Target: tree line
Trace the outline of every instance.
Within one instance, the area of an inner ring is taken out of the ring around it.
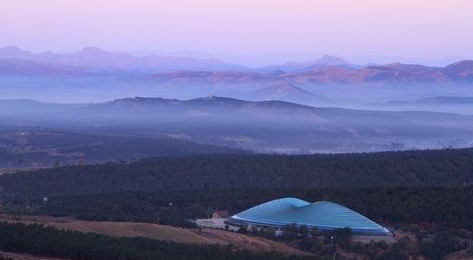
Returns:
[[[0,175],[0,199],[31,199],[47,196],[76,195],[132,191],[137,192],[172,191],[230,189],[302,188],[337,187],[403,187],[426,186],[445,186],[469,184],[473,182],[473,149],[448,149],[446,150],[390,152],[366,154],[317,155],[258,155],[254,154],[234,155],[203,155],[179,157],[166,157],[143,160],[132,163],[110,163],[102,165],[74,166],[40,170],[32,172]]]
[[[27,212],[33,214],[60,216],[74,216],[81,219],[90,220],[132,221],[157,223],[158,219],[163,224],[184,226],[189,224],[188,219],[201,218],[209,218],[214,210],[228,210],[232,215],[258,204],[271,200],[284,197],[296,197],[312,202],[324,200],[339,203],[356,211],[376,221],[392,225],[399,223],[420,223],[424,225],[439,225],[448,227],[465,228],[473,229],[473,204],[471,200],[473,196],[473,186],[457,187],[418,187],[382,188],[288,189],[244,189],[156,192],[131,192],[70,196],[51,197],[47,203],[40,201],[33,202]],[[9,204],[13,208],[23,210],[24,204]]]

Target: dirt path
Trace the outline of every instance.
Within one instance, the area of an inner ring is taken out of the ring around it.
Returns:
[[[51,258],[34,256],[32,255],[24,254],[12,253],[8,252],[0,251],[0,257],[2,257],[6,259],[19,260],[66,260],[68,259]]]
[[[444,257],[443,259],[448,260],[469,260],[473,259],[473,256],[467,253],[467,251],[471,249],[473,247],[460,251],[452,253]]]

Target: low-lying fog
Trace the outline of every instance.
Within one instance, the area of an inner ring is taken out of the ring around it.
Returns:
[[[185,101],[156,98],[126,98],[104,103],[86,104],[55,104],[24,100],[0,101],[0,118],[3,125],[16,126],[28,126],[107,135],[121,135],[184,140],[198,143],[239,148],[260,152],[281,153],[350,152],[362,152],[411,149],[424,149],[450,147],[470,147],[473,142],[473,116],[447,113],[413,111],[403,112],[357,110],[338,108],[318,108],[279,101],[254,102],[220,97],[207,97]]]

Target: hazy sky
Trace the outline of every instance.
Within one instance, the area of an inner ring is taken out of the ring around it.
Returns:
[[[221,54],[262,57],[266,55],[286,55],[292,53],[325,53],[347,56],[369,56],[420,57],[434,59],[456,56],[463,57],[473,57],[473,0],[244,0],[35,0],[0,0],[0,46],[17,45],[28,50],[41,51],[47,50],[62,51],[76,50],[86,46],[96,46],[111,50],[149,50],[169,52],[183,50],[191,50]]]

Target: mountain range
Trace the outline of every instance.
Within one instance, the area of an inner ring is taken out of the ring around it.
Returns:
[[[341,58],[326,55],[312,62],[290,62],[283,64],[254,69],[213,59],[200,59],[176,57],[161,57],[152,55],[139,57],[124,53],[114,53],[105,51],[95,47],[87,47],[76,53],[68,54],[59,54],[51,52],[46,52],[37,54],[23,50],[15,46],[11,46],[0,49],[0,74],[34,75],[49,74],[60,74],[73,75],[81,73],[113,73],[146,74],[157,80],[187,79],[205,81],[239,82],[248,81],[257,83],[262,80],[267,81],[286,81],[302,83],[328,83],[335,84],[380,83],[422,83],[461,82],[473,80],[473,61],[467,60],[454,63],[442,68],[396,63],[381,65],[355,65]]]
[[[319,64],[307,66],[295,71],[291,69],[285,70],[279,69],[269,73],[241,72],[234,73],[226,72],[210,72],[206,73],[198,72],[194,73],[190,72],[178,72],[157,74],[152,77],[156,80],[166,81],[178,79],[196,80],[204,82],[216,82],[239,83],[252,82],[257,83],[261,81],[283,81],[304,84],[364,84],[368,83],[387,84],[403,84],[436,83],[463,82],[473,82],[473,61],[460,61],[442,68],[395,63],[384,65],[353,67],[345,65],[327,65]]]
[[[152,55],[138,57],[125,53],[114,53],[105,51],[95,47],[88,47],[84,48],[78,52],[69,54],[60,54],[51,52],[35,53],[25,51],[16,46],[10,46],[0,49],[0,59],[2,63],[6,61],[13,67],[16,61],[20,66],[23,65],[26,73],[28,72],[24,61],[35,62],[31,64],[33,69],[41,65],[45,67],[45,72],[55,72],[47,69],[53,65],[58,66],[63,66],[66,70],[58,72],[70,73],[69,68],[73,67],[84,72],[109,73],[124,73],[128,72],[137,73],[143,73],[190,70],[198,70],[221,71],[234,70],[238,71],[247,69],[245,67],[231,64],[221,61],[213,59],[200,59],[176,57],[160,57]],[[16,70],[20,74],[22,70]]]
[[[108,52],[95,47],[87,47],[76,53],[62,54],[50,52],[34,53],[12,46],[0,49],[0,86],[2,97],[11,99],[24,98],[48,100],[59,102],[88,102],[92,100],[103,101],[126,96],[156,96],[185,99],[214,95],[254,101],[271,100],[279,100],[315,106],[362,107],[367,103],[383,103],[394,99],[404,101],[416,98],[428,98],[436,96],[473,96],[471,85],[473,81],[473,61],[469,60],[460,61],[444,67],[432,67],[420,65],[394,63],[382,65],[369,64],[365,65],[353,64],[341,58],[326,55],[311,62],[293,62],[260,68],[250,68],[213,59],[201,59],[177,57],[163,57],[154,55],[142,56],[135,56],[125,53]]]

